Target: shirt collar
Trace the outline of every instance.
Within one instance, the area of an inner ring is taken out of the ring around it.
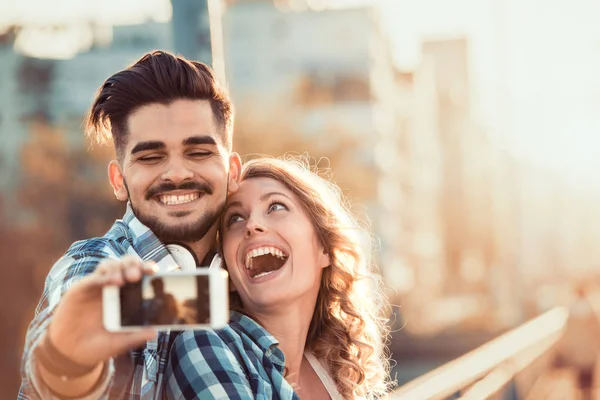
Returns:
[[[232,311],[230,315],[230,324],[236,324],[252,338],[266,356],[273,362],[283,368],[285,365],[285,358],[283,352],[278,348],[279,341],[257,322],[245,315],[236,311]]]

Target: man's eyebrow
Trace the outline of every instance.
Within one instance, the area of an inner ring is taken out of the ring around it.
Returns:
[[[207,144],[212,145],[217,145],[217,143],[215,139],[211,136],[206,135],[204,136],[195,136],[189,137],[184,140],[182,142],[184,146],[199,145],[203,145]]]
[[[165,143],[160,141],[143,141],[145,142],[140,142],[135,145],[132,149],[130,153],[132,155],[143,151],[152,150],[162,149],[166,147]]]

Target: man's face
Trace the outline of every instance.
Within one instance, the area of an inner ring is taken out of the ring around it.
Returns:
[[[168,105],[152,104],[140,108],[130,115],[128,121],[128,135],[121,167],[112,163],[110,168],[111,182],[119,199],[129,199],[136,217],[164,242],[194,242],[200,240],[213,228],[223,208],[227,193],[228,179],[238,178],[228,176],[232,157],[223,144],[221,135],[215,123],[210,103],[204,100],[177,100]]]

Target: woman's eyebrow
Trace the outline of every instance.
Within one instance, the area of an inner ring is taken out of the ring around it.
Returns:
[[[291,200],[290,196],[289,196],[284,193],[275,191],[271,191],[273,192],[270,192],[263,194],[260,198],[261,201],[264,201],[270,197],[274,195],[280,195],[285,197]]]
[[[241,201],[239,201],[235,200],[237,201],[233,201],[227,204],[223,213],[224,214],[232,207],[240,206],[242,205]]]
[[[260,196],[259,200],[264,201],[271,197],[275,195],[280,195],[285,197],[291,200],[291,197],[281,192],[273,191],[264,194]],[[235,200],[228,203],[225,208],[224,213],[228,211],[230,208],[234,207],[238,207],[242,206],[242,202],[238,200]]]

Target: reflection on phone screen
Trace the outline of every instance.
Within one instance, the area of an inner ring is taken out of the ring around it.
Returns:
[[[121,326],[182,325],[210,324],[209,277],[205,275],[183,275],[155,276],[146,276],[140,282],[134,284],[128,283],[120,289],[121,316]]]

